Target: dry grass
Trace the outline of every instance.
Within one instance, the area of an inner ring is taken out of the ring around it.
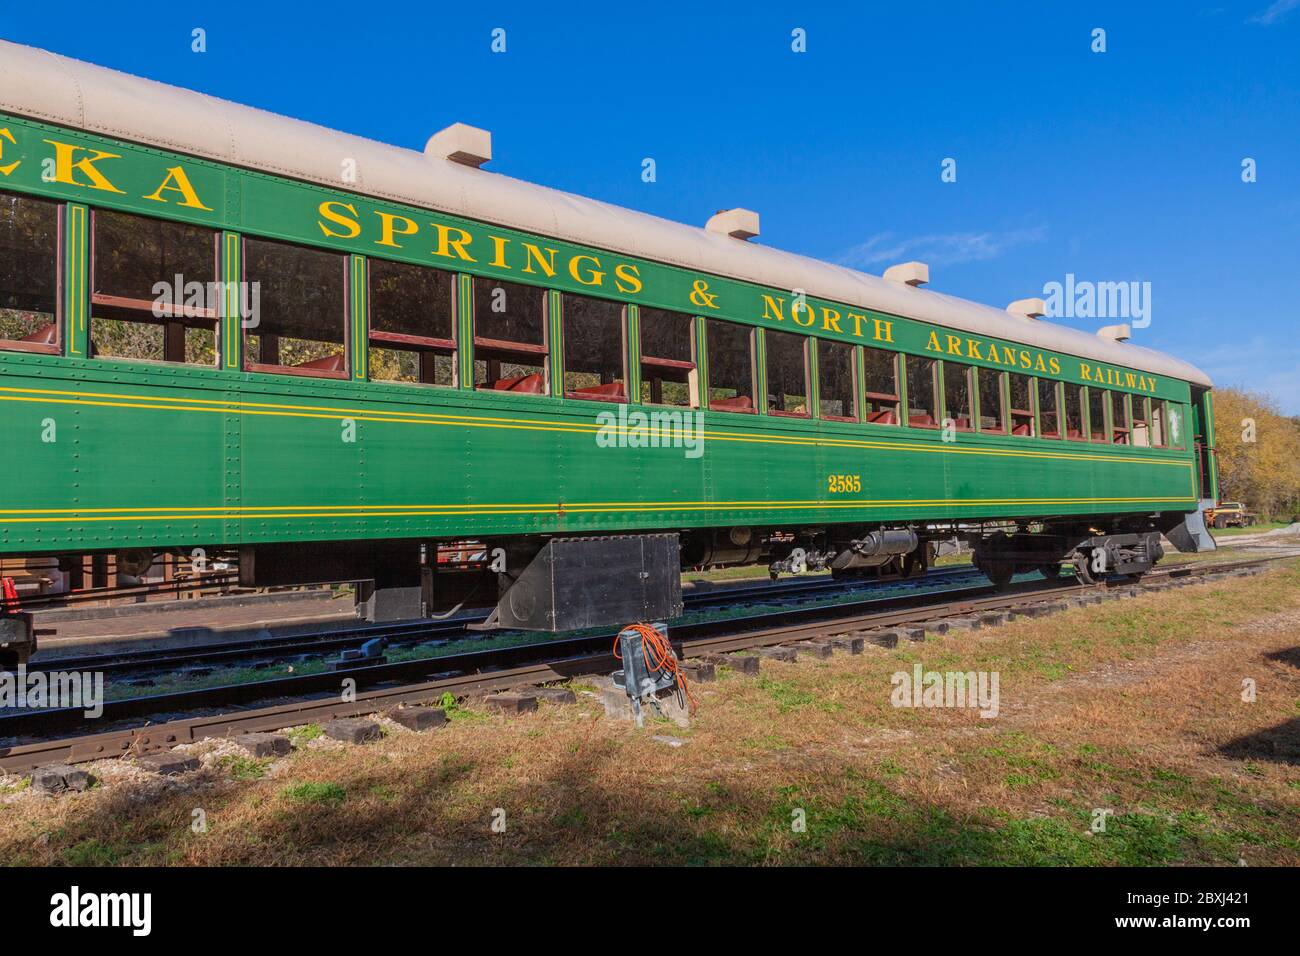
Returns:
[[[718,683],[697,688],[702,708],[689,732],[658,726],[642,731],[603,719],[593,697],[512,720],[468,711],[441,731],[420,735],[394,728],[382,742],[352,749],[303,735],[295,755],[272,764],[235,759],[222,747],[205,756],[205,769],[176,783],[136,778],[119,767],[101,766],[106,783],[92,792],[51,799],[14,791],[0,802],[0,859],[15,863],[346,864],[376,863],[785,864],[815,863],[1100,864],[1300,864],[1300,560],[1256,578],[1228,580],[900,648],[788,665],[766,662],[759,680],[724,672]],[[998,670],[1002,714],[987,721],[966,710],[892,708],[890,675],[920,661],[927,670]],[[1088,830],[1098,809],[1111,810],[1104,834]],[[206,812],[208,832],[191,832],[194,809]],[[1242,702],[1244,678],[1256,682],[1257,701]],[[496,808],[504,811],[505,832],[492,831]],[[683,739],[679,748],[654,739],[656,734]],[[791,827],[800,810],[807,824],[802,833]]]

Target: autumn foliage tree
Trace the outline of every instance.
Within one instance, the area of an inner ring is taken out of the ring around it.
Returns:
[[[1242,502],[1265,518],[1289,518],[1300,510],[1300,422],[1281,414],[1275,400],[1268,396],[1235,388],[1220,388],[1213,391],[1217,454],[1220,480],[1220,500]]]

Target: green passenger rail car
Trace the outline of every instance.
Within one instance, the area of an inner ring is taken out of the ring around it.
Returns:
[[[826,566],[839,574],[923,572],[932,541],[957,536],[975,543],[977,564],[997,583],[1021,569],[1073,564],[1080,576],[1144,572],[1159,556],[1160,532],[1186,551],[1214,547],[1198,516],[1216,496],[1209,378],[1190,365],[1148,349],[919,289],[917,279],[877,278],[761,247],[743,210],[717,216],[701,231],[482,171],[486,135],[458,125],[432,138],[424,153],[389,147],[8,43],[0,46],[0,556],[116,553],[137,566],[159,553],[236,547],[247,584],[374,581],[373,616],[414,616],[454,605],[490,577],[502,623],[550,629],[608,622],[636,607],[659,614],[675,602],[663,567],[766,561],[775,573]],[[23,658],[31,642],[8,620],[9,658]],[[457,545],[481,561],[440,560]],[[669,542],[650,562],[646,541]]]

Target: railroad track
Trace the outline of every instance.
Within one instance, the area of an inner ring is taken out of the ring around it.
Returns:
[[[0,719],[0,733],[16,733],[25,719],[25,732],[45,738],[0,749],[0,769],[16,773],[52,763],[71,763],[160,750],[210,737],[278,729],[299,724],[381,712],[399,705],[435,701],[448,692],[458,697],[609,672],[618,667],[611,650],[613,634],[604,634],[358,668],[342,673],[334,672],[105,703],[104,722],[134,721],[103,732],[58,738],[44,736],[83,724],[81,710],[53,709]],[[886,609],[864,607],[872,602],[766,613],[743,618],[683,625],[674,629],[671,640],[683,658],[728,653],[905,624],[924,624],[954,617],[1008,610],[1029,613],[1067,597],[1102,598],[1167,587],[1218,574],[1256,569],[1287,556],[1268,557],[1153,571],[1141,581],[1086,586],[1045,581],[1006,592],[936,601]],[[352,700],[339,699],[339,682],[345,677],[355,679],[357,692]],[[278,697],[282,702],[260,707],[247,706]]]
[[[371,640],[383,638],[396,647],[483,637],[468,627],[486,620],[486,613],[470,613],[447,619],[360,625],[343,629],[277,638],[271,637],[160,649],[115,651],[98,654],[47,658],[28,664],[28,673],[59,671],[96,671],[108,675],[129,674],[143,676],[213,665],[254,664],[319,657],[354,649]],[[847,582],[818,577],[686,592],[685,609],[692,612],[712,608],[817,599],[880,587],[913,591],[985,578],[971,567],[930,573],[922,578],[884,582],[859,581]]]

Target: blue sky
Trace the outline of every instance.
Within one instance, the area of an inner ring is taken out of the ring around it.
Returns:
[[[1300,408],[1300,0],[1249,0],[1239,3],[959,3],[486,4],[388,3],[336,5],[137,3],[8,6],[0,36],[399,145],[421,149],[429,134],[456,120],[493,130],[496,171],[700,226],[717,209],[741,205],[761,212],[763,243],[876,272],[903,258],[929,261],[932,288],[1000,306],[1066,279],[1151,282],[1151,323],[1133,341],[1177,354],[1205,368],[1217,381],[1269,392],[1293,415]],[[191,52],[191,30],[206,30],[207,52]],[[940,181],[944,158],[957,160],[957,182]],[[506,30],[506,53],[491,52],[491,30]],[[1256,160],[1257,182],[1242,183],[1244,158]],[[656,160],[657,182],[641,181],[645,157]],[[790,49],[795,28],[806,30],[806,53]],[[1106,52],[1091,52],[1095,28],[1105,29]],[[1104,320],[1063,320],[1092,331]]]

